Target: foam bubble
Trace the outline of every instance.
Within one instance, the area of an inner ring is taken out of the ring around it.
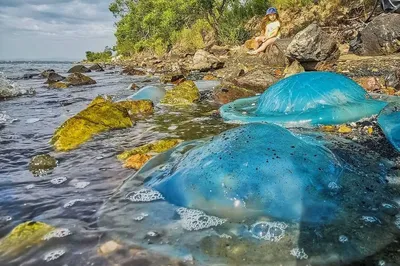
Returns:
[[[56,177],[58,178],[53,178],[50,182],[55,185],[59,185],[67,181],[67,178],[65,177]]]
[[[12,217],[10,216],[2,216],[4,217],[0,217],[0,222],[8,222],[12,220]]]
[[[370,223],[374,223],[379,222],[380,224],[380,220],[378,218],[371,216],[362,216],[361,219],[362,220],[365,222]]]
[[[397,215],[396,217],[395,224],[398,229],[400,229],[400,215]]]
[[[52,251],[51,251],[45,254],[45,255],[43,259],[47,262],[53,261],[56,260],[65,254],[66,251],[63,249],[57,249]]]
[[[70,230],[66,228],[58,228],[60,229],[56,229],[50,232],[43,237],[43,240],[49,240],[53,238],[62,238],[68,236],[72,234]]]
[[[74,205],[78,202],[84,202],[87,200],[85,199],[76,199],[72,200],[68,202],[64,205],[64,208],[68,208],[73,206]]]
[[[343,243],[348,242],[348,237],[344,235],[340,235],[342,236],[339,236],[339,242]]]
[[[78,189],[83,189],[87,187],[89,184],[90,186],[90,182],[78,182],[74,184],[74,187]]]
[[[253,237],[263,240],[274,242],[277,242],[281,240],[285,235],[285,230],[288,226],[288,225],[282,222],[258,222],[260,223],[253,224],[251,228],[251,232],[253,235]]]
[[[340,186],[335,182],[331,182],[328,184],[328,188],[332,190],[336,190],[340,189]]]
[[[141,189],[141,190],[129,193],[126,197],[128,199],[133,202],[149,202],[159,200],[163,200],[164,198],[159,192],[154,190],[148,189]]]
[[[30,184],[26,186],[25,185],[25,189],[29,190],[34,188],[36,186],[34,184]]]
[[[182,227],[186,230],[191,231],[195,231],[212,227],[217,226],[224,224],[227,220],[226,219],[222,219],[214,216],[209,216],[207,215],[203,212],[198,210],[194,210],[185,208],[180,208],[176,210],[178,211],[177,212],[180,216],[182,220],[181,221]]]
[[[303,248],[299,249],[301,248],[295,248],[290,251],[290,254],[298,259],[302,260],[304,259],[308,259],[308,255],[305,252]]]
[[[145,220],[143,219],[149,216],[147,213],[141,213],[141,214],[133,218],[134,221],[140,221]]]

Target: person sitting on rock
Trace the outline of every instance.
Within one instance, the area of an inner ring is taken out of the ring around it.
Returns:
[[[268,46],[272,45],[276,40],[280,38],[280,30],[281,24],[280,22],[278,13],[276,8],[272,7],[267,10],[265,19],[270,23],[267,23],[265,31],[265,35],[260,36],[255,39],[259,46],[258,49],[257,49],[253,51],[249,51],[248,54],[255,55],[259,53],[264,52]]]

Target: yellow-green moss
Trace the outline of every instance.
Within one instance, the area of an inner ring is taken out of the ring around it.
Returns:
[[[174,88],[166,92],[166,94],[162,100],[161,101],[162,104],[177,105],[189,105],[193,103],[198,100],[199,100],[200,96],[200,94],[198,89],[193,81],[186,81],[181,83]]]
[[[181,142],[181,140],[177,139],[164,139],[166,140],[161,140],[141,146],[125,152],[119,155],[118,154],[118,159],[123,160],[125,160],[134,155],[140,154],[157,153],[161,153],[166,151],[172,148]]]
[[[47,234],[55,229],[55,228],[51,226],[44,223],[38,222],[34,222],[30,221],[19,225],[12,230],[7,236],[0,240],[0,254],[3,256],[14,256],[18,254],[28,248],[43,241],[43,237]]]
[[[73,117],[69,119],[57,129],[51,141],[57,151],[66,151],[74,149],[83,143],[91,139],[94,135],[107,130],[127,128],[133,126],[133,123],[127,110],[109,101],[107,101],[96,104],[90,106]]]
[[[153,102],[149,100],[139,100],[135,101],[129,100],[125,100],[127,101],[122,101],[115,103],[118,105],[128,110],[128,111],[130,115],[147,114],[152,114],[154,110],[153,106]]]
[[[108,102],[112,102],[112,100],[110,96],[106,95],[102,96],[104,95],[100,95],[98,96],[93,100],[92,101],[88,106],[90,106],[101,103]]]
[[[49,84],[49,88],[56,89],[65,89],[71,86],[71,85],[72,84],[63,82],[59,81],[61,82],[57,82],[51,83]]]

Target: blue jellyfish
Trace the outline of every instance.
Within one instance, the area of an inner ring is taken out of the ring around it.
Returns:
[[[167,201],[178,206],[202,210],[209,214],[236,219],[241,219],[265,215],[283,220],[300,220],[314,222],[328,220],[334,216],[336,207],[335,199],[329,196],[329,193],[343,171],[341,164],[329,150],[309,139],[297,137],[285,129],[276,125],[255,123],[233,129],[202,143],[189,151],[184,156],[178,157],[181,151],[192,145],[190,142],[180,146],[176,151],[169,155],[172,159],[157,166],[153,165],[156,161],[147,165],[139,172],[138,177],[144,173],[148,175],[145,186],[161,193]],[[149,176],[148,168],[153,170]]]
[[[128,99],[135,100],[150,100],[155,104],[157,104],[164,96],[166,92],[165,89],[159,87],[151,86],[146,86],[142,88],[134,94],[128,97]]]
[[[276,83],[260,96],[243,99],[241,99],[225,105],[220,108],[221,116],[227,121],[243,123],[262,122],[270,122],[286,126],[297,125],[327,125],[338,124],[357,121],[363,118],[378,114],[387,104],[386,102],[375,100],[371,98],[365,90],[352,80],[344,76],[338,74],[326,72],[307,72],[291,76]]]
[[[393,147],[399,151],[400,151],[400,112],[391,112],[393,113],[381,114],[378,118],[378,123],[384,133],[386,137],[393,146]]]

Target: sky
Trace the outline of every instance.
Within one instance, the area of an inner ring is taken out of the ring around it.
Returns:
[[[114,24],[116,20],[108,9],[108,7],[112,0],[0,0],[0,60],[82,60],[85,56],[85,51],[103,51],[106,45],[112,47],[116,41],[114,34],[115,29]]]

